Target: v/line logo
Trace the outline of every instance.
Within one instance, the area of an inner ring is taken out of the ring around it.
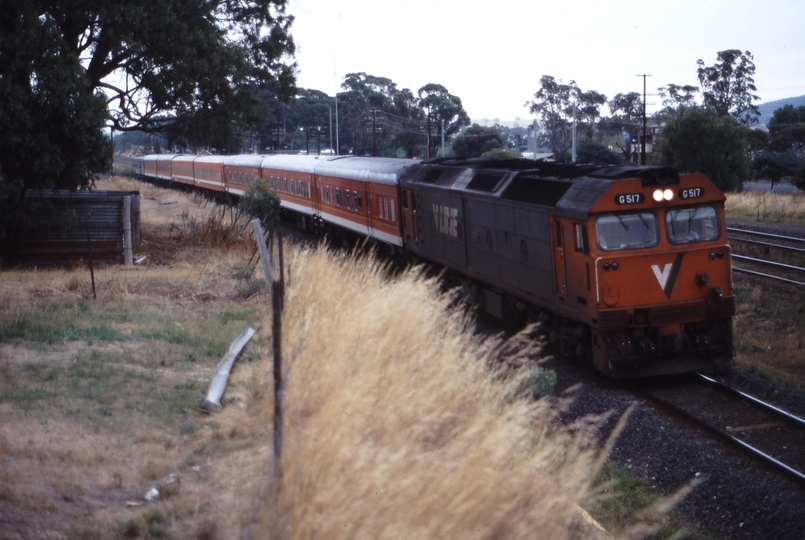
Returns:
[[[454,237],[458,237],[457,228],[457,221],[458,209],[442,205],[432,204],[434,223],[435,228],[441,233]]]
[[[664,264],[662,271],[658,265],[652,265],[651,267],[654,274],[665,294],[667,299],[670,299],[681,265],[684,254],[681,252],[677,254],[673,263]]]

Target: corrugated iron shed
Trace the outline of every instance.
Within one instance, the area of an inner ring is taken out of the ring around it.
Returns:
[[[140,191],[102,191],[28,190],[24,202],[25,218],[11,230],[6,243],[0,248],[0,252],[9,262],[22,263],[72,263],[89,260],[90,250],[94,262],[120,263],[124,262],[124,202],[126,197],[131,197],[131,215],[132,245],[140,243]]]

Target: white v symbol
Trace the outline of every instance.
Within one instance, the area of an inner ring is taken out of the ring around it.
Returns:
[[[652,265],[651,267],[662,289],[664,290],[668,279],[670,275],[670,272],[672,267],[672,263],[667,263],[661,271],[658,265]]]

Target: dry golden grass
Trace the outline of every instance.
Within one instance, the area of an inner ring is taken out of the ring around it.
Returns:
[[[489,365],[500,342],[472,337],[466,317],[438,292],[438,284],[414,269],[390,280],[382,266],[370,257],[355,258],[319,251],[294,250],[290,256],[289,289],[283,323],[283,341],[286,378],[282,475],[278,501],[268,494],[256,511],[250,538],[477,538],[578,537],[583,521],[575,503],[584,497],[594,468],[590,453],[583,451],[579,441],[550,429],[551,411],[543,404],[513,397],[516,381],[503,382],[490,376]],[[273,403],[268,392],[252,420],[264,425],[272,425]],[[270,494],[274,487],[268,475],[265,482]],[[524,340],[521,354],[532,352]],[[262,469],[267,475],[272,470],[267,462]]]
[[[805,193],[801,192],[790,194],[780,194],[771,192],[753,191],[746,191],[739,193],[726,193],[726,213],[729,218],[735,218],[778,223],[790,223],[801,224],[805,223]]]

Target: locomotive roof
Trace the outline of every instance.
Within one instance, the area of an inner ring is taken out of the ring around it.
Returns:
[[[404,182],[430,184],[437,188],[473,192],[489,197],[558,208],[572,215],[585,215],[612,183],[620,180],[640,178],[643,185],[662,185],[679,183],[679,176],[675,169],[658,166],[620,166],[589,164],[566,164],[522,159],[512,160],[497,160],[450,158],[441,158],[424,162],[405,178]]]

